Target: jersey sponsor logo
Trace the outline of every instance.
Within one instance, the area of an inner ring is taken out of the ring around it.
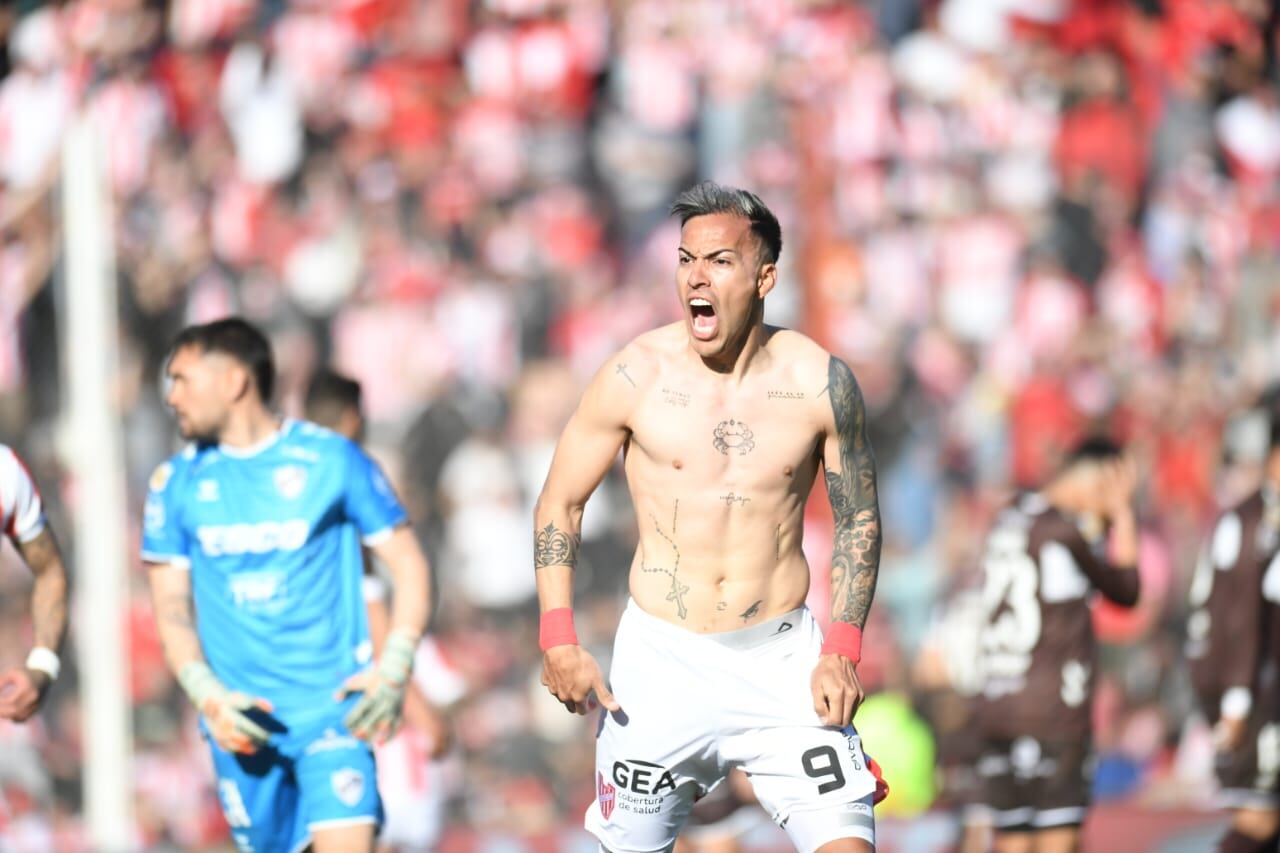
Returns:
[[[217,502],[220,498],[220,492],[218,480],[206,479],[197,482],[196,500],[199,502]]]
[[[608,821],[614,809],[616,800],[616,788],[612,785],[606,782],[602,773],[597,772],[597,798],[601,814],[604,820]]]
[[[672,774],[660,765],[645,761],[636,760],[614,761],[612,772],[613,782],[622,789],[638,794],[648,796],[660,795],[665,791],[674,791],[676,787]]]
[[[197,528],[196,533],[205,555],[212,557],[250,554],[263,554],[275,551],[296,551],[303,547],[310,535],[311,525],[303,518],[283,521],[266,521],[252,524],[242,523],[227,525],[203,525]]]
[[[610,786],[616,807],[633,814],[654,815],[661,813],[666,796],[676,792],[676,783],[672,773],[660,765],[646,761],[630,759],[623,761],[614,761],[611,772],[612,782]]]
[[[149,486],[152,491],[159,492],[163,491],[166,487],[171,478],[173,471],[173,465],[169,462],[164,462],[155,469],[149,481]]]
[[[307,470],[299,465],[286,465],[274,469],[273,480],[278,493],[287,500],[294,500],[300,496],[305,488],[307,480]]]
[[[359,803],[363,796],[365,787],[365,776],[360,770],[348,767],[334,771],[331,775],[331,787],[336,797],[346,806],[352,807]]]
[[[260,610],[273,603],[277,605],[274,610],[282,609],[287,589],[285,573],[277,571],[238,572],[229,579],[229,586],[234,603],[239,607]]]

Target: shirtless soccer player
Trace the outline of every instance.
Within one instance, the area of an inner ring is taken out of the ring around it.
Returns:
[[[585,823],[606,851],[669,851],[693,803],[738,766],[746,772],[760,801],[801,851],[865,851],[874,849],[873,799],[878,784],[850,720],[863,695],[855,669],[878,570],[880,531],[874,465],[859,388],[848,367],[799,333],[763,324],[763,300],[775,285],[782,234],[775,216],[753,194],[704,182],[681,195],[671,210],[682,222],[676,283],[685,319],[642,335],[603,365],[564,431],[535,512],[535,560],[542,617],[543,683],[571,712],[586,713],[592,690],[606,709],[597,738],[595,798]],[[609,689],[593,657],[576,643],[570,607],[582,509],[621,448],[637,517],[640,543],[630,569],[630,599],[617,630]],[[825,641],[805,606],[810,574],[801,547],[803,508],[821,463],[836,525],[832,558],[833,627]]]

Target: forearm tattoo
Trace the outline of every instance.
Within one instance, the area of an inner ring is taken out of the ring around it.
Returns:
[[[538,531],[535,537],[535,570],[551,566],[564,565],[572,568],[576,567],[581,538],[580,534],[558,528],[552,521]]]
[[[858,385],[850,369],[839,359],[832,357],[829,362],[829,381],[827,389],[835,421],[839,447],[839,460],[824,459],[826,485],[834,519],[834,535],[831,576],[833,619],[864,626],[875,591],[881,546],[881,529],[878,505],[874,456],[866,434],[865,405]]]

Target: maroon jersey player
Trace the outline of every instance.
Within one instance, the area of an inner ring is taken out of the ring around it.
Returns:
[[[1218,518],[1198,566],[1190,591],[1187,654],[1196,691],[1214,727],[1218,750],[1216,770],[1221,787],[1220,801],[1232,811],[1232,826],[1217,848],[1224,853],[1251,853],[1276,850],[1280,835],[1280,664],[1280,419],[1275,419],[1271,431],[1271,443],[1261,487]]]
[[[1000,513],[986,543],[983,595],[986,615],[981,651],[986,680],[979,713],[985,742],[978,770],[995,827],[997,851],[1070,851],[1078,848],[1079,830],[1089,806],[1090,705],[1097,662],[1089,599],[1095,590],[1119,604],[1132,606],[1138,597],[1137,532],[1132,503],[1135,471],[1118,446],[1104,439],[1087,439],[1071,452],[1063,466],[1040,491],[1021,495]]]

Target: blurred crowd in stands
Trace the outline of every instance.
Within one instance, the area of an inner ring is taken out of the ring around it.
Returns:
[[[1268,0],[427,0],[18,0],[0,14],[0,435],[30,459],[60,531],[81,507],[58,459],[63,251],[58,204],[59,144],[72,123],[90,118],[106,143],[120,290],[121,406],[134,541],[149,471],[176,446],[158,379],[168,342],[183,325],[238,312],[270,332],[281,372],[279,409],[297,415],[311,374],[328,364],[363,383],[372,449],[398,483],[435,565],[441,590],[433,627],[442,660],[461,680],[452,702],[453,756],[416,783],[448,787],[446,847],[477,837],[568,850],[592,790],[593,721],[566,714],[540,687],[530,514],[556,439],[587,377],[630,336],[679,317],[673,282],[678,228],[664,210],[678,191],[702,177],[756,190],[779,215],[784,231],[780,286],[768,299],[767,320],[802,329],[851,363],[868,400],[887,536],[862,677],[880,701],[859,726],[895,788],[886,816],[958,808],[966,793],[967,610],[983,526],[1011,488],[1035,485],[1067,442],[1098,429],[1129,442],[1142,470],[1143,602],[1133,616],[1098,608],[1107,666],[1097,705],[1099,798],[1176,806],[1207,806],[1212,792],[1210,735],[1196,716],[1180,654],[1189,573],[1210,515],[1252,482],[1266,432],[1248,410],[1280,375],[1280,96],[1276,57],[1280,6]],[[163,664],[140,562],[134,561],[128,631],[135,740],[139,844],[195,849],[226,839],[193,715]],[[0,848],[75,849],[81,842],[79,705],[72,676],[33,726],[0,726]],[[582,640],[607,661],[635,536],[625,488],[612,476],[587,508],[577,595]],[[23,653],[28,577],[10,552],[0,573],[0,659]],[[818,497],[805,530],[815,581],[811,604],[824,620],[829,520]]]

